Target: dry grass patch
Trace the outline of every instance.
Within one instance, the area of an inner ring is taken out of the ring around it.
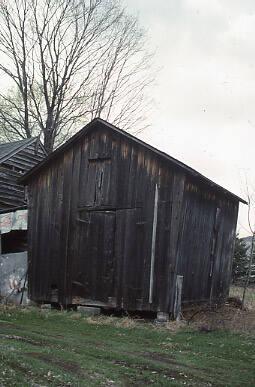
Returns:
[[[187,321],[183,320],[179,321],[170,321],[162,325],[162,329],[165,329],[172,333],[174,333],[178,331],[183,328],[187,327]],[[159,326],[160,328],[160,325]]]
[[[102,315],[98,316],[94,316],[86,317],[84,319],[87,323],[97,325],[109,325],[113,326],[117,328],[133,328],[137,327],[138,323],[133,319],[129,317],[121,317],[107,316]]]

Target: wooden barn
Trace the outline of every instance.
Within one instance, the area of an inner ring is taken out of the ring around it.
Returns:
[[[172,313],[176,292],[176,278],[183,278],[182,302],[196,302],[221,299],[227,296],[229,289],[232,259],[239,202],[243,200],[200,174],[188,166],[101,119],[95,119],[23,177],[20,182],[28,186],[29,204],[29,293],[32,300],[39,302],[57,302],[64,305],[71,304],[92,305],[120,309]]]

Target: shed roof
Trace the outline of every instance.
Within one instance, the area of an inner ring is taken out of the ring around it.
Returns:
[[[247,204],[247,202],[241,198],[204,176],[192,168],[188,166],[182,162],[172,157],[166,153],[159,150],[141,140],[127,132],[118,128],[115,126],[100,118],[95,118],[72,137],[68,141],[58,148],[48,156],[41,162],[34,167],[27,173],[19,179],[20,183],[25,184],[36,174],[47,166],[60,154],[65,151],[86,134],[95,127],[101,126],[106,127],[115,132],[124,136],[134,142],[150,150],[154,153],[168,161],[184,170],[189,174],[199,179],[205,183],[209,186],[215,189],[232,198],[233,200],[243,202],[241,203]]]
[[[15,154],[37,140],[37,138],[28,138],[26,139],[20,140],[12,142],[4,143],[0,143],[0,163],[1,163],[7,160]]]

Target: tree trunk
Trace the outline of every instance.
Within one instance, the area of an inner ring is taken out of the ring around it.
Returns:
[[[53,151],[53,147],[54,143],[53,134],[51,130],[46,130],[44,133],[44,147],[47,153],[49,154]]]

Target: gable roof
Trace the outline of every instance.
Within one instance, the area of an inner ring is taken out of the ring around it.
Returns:
[[[30,138],[22,140],[12,142],[4,143],[0,143],[0,163],[1,163],[7,160],[15,154],[29,145],[38,140],[35,137],[34,138]]]
[[[47,166],[60,154],[68,149],[76,142],[90,131],[94,127],[100,125],[108,128],[116,133],[120,134],[124,136],[134,142],[150,150],[154,153],[168,161],[184,170],[189,174],[193,176],[198,178],[209,186],[231,197],[235,200],[243,203],[247,205],[247,202],[241,198],[214,182],[209,179],[190,167],[178,160],[172,157],[166,153],[159,150],[141,140],[127,132],[118,128],[115,126],[100,118],[95,118],[72,137],[68,141],[58,148],[48,156],[44,160],[34,167],[27,173],[19,179],[20,183],[25,184],[37,173]]]

